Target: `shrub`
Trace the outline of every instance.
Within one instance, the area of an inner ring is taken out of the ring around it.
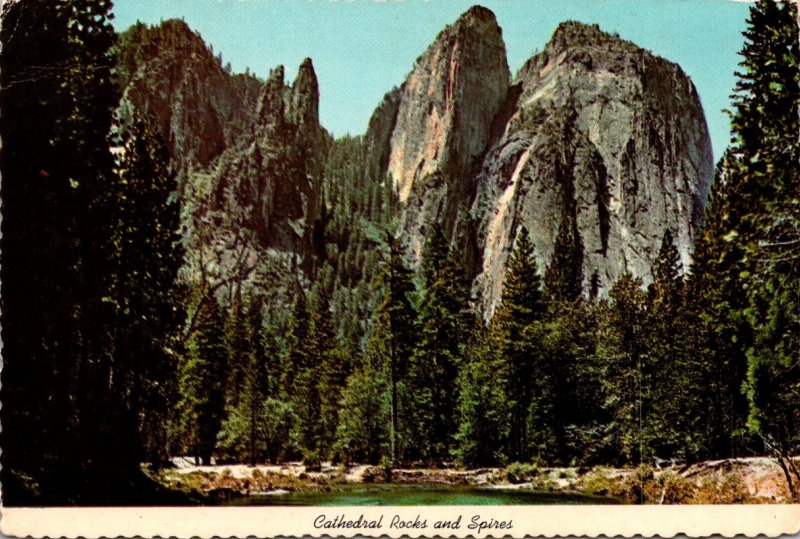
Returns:
[[[505,467],[504,472],[505,476],[508,481],[513,484],[517,484],[527,482],[541,473],[539,469],[535,464],[528,464],[515,462]]]

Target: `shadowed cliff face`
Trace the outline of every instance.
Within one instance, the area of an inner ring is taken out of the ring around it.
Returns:
[[[232,75],[195,32],[181,21],[169,20],[156,27],[137,25],[123,35],[120,59],[124,96],[119,109],[122,119],[132,108],[156,120],[169,147],[173,167],[179,172],[188,231],[192,232],[199,226],[205,227],[203,242],[226,242],[225,237],[240,237],[233,229],[244,226],[255,236],[257,247],[272,247],[306,256],[310,253],[312,228],[319,214],[321,177],[328,137],[320,126],[318,113],[319,97],[318,84],[311,59],[303,61],[291,86],[284,83],[284,67],[276,67],[264,84],[252,75]]]
[[[190,170],[206,167],[228,147],[236,143],[252,118],[260,83],[255,77],[247,75],[229,75],[200,37],[181,20],[169,20],[156,27],[137,24],[122,35],[119,59],[121,82],[124,92],[120,108],[123,121],[126,113],[131,108],[156,120],[172,157],[173,165],[183,179]]]
[[[650,281],[652,266],[666,228],[671,228],[684,263],[688,264],[696,226],[700,225],[713,168],[710,139],[699,99],[693,84],[678,66],[593,27],[571,22],[560,25],[544,52],[528,61],[513,81],[520,94],[514,113],[506,123],[503,134],[486,156],[478,180],[478,192],[471,211],[478,223],[477,243],[483,255],[478,280],[485,313],[491,313],[499,301],[507,258],[521,226],[528,227],[543,269],[551,256],[559,224],[564,217],[575,218],[584,248],[583,261],[585,285],[596,272],[600,280],[600,292],[606,291],[626,271]]]
[[[251,131],[243,143],[221,158],[217,167],[218,174],[213,181],[214,187],[209,203],[229,216],[246,209],[239,225],[247,226],[256,233],[262,247],[272,247],[309,255],[312,227],[319,214],[322,175],[327,137],[319,124],[318,115],[319,96],[317,79],[310,59],[306,59],[301,65],[292,86],[285,85],[283,65],[273,71],[261,90]]]

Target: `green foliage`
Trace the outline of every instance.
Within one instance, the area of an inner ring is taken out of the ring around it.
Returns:
[[[113,366],[114,278],[117,272],[114,245],[114,162],[107,142],[118,97],[113,78],[115,34],[110,22],[112,2],[100,0],[35,0],[3,5],[0,65],[0,105],[3,109],[1,170],[3,178],[2,267],[3,324],[3,401],[16,403],[3,409],[3,466],[4,504],[42,504],[71,502],[106,503],[131,495],[130,481],[137,476],[140,453],[135,426],[127,415],[123,390],[112,377]],[[16,478],[29,477],[27,484],[39,484],[34,498]]]
[[[596,353],[597,343],[597,320],[591,306],[581,299],[571,302],[552,303],[547,316],[547,321],[542,327],[538,355],[546,372],[534,378],[536,398],[539,402],[538,425],[547,424],[546,428],[540,427],[542,432],[548,433],[547,438],[542,437],[536,455],[551,462],[586,464],[607,461],[609,457],[608,427],[609,417],[606,409],[601,405],[603,392],[603,369]]]
[[[488,331],[478,322],[473,330],[467,349],[465,360],[458,376],[458,430],[455,436],[457,443],[455,453],[460,463],[468,467],[491,466],[502,464],[507,460],[504,451],[509,429],[510,411],[504,389],[501,385],[496,383],[496,376],[502,366],[496,347]]]
[[[737,434],[744,429],[748,404],[740,389],[747,370],[745,352],[752,337],[752,331],[743,314],[747,304],[747,297],[743,294],[737,263],[742,255],[741,245],[725,239],[737,217],[732,205],[736,197],[733,184],[724,175],[724,167],[719,166],[706,214],[705,226],[698,240],[693,254],[694,262],[687,284],[685,319],[690,329],[688,337],[698,361],[700,385],[706,389],[701,396],[703,413],[699,430],[704,438],[706,455],[716,459],[724,455],[737,455],[741,450]],[[723,158],[721,165],[727,162],[728,158]]]
[[[411,441],[415,418],[403,408],[412,400],[406,385],[410,369],[414,343],[416,338],[414,325],[416,316],[412,303],[414,288],[411,271],[407,266],[399,238],[388,231],[384,234],[386,251],[379,283],[383,291],[383,300],[375,312],[374,327],[372,339],[374,353],[384,357],[381,362],[387,367],[390,393],[389,450],[389,458],[391,465],[397,463],[406,450],[412,451]],[[402,397],[404,402],[400,403]]]
[[[652,370],[648,360],[647,351],[646,315],[647,299],[641,288],[641,280],[624,273],[609,292],[610,304],[602,311],[598,352],[604,365],[603,381],[606,400],[605,406],[609,409],[614,425],[614,443],[617,453],[626,462],[643,462],[651,457],[649,444],[652,434],[649,423],[652,385]]]
[[[533,464],[524,464],[519,462],[515,462],[505,467],[503,472],[507,481],[513,484],[518,484],[528,482],[532,479],[540,475],[541,471],[537,465]]]
[[[189,344],[187,354],[180,373],[180,389],[181,399],[179,406],[183,427],[184,446],[198,459],[204,464],[210,464],[224,417],[225,407],[225,385],[228,367],[228,351],[225,344],[224,332],[225,320],[221,307],[214,303]]]
[[[512,460],[524,460],[530,456],[529,413],[547,415],[547,410],[541,406],[549,406],[549,397],[532,409],[534,371],[543,372],[542,365],[537,364],[541,356],[534,357],[541,331],[541,318],[544,314],[545,304],[542,297],[541,284],[533,248],[527,230],[523,227],[520,232],[507,269],[501,304],[491,322],[491,331],[500,355],[500,366],[497,376],[508,403],[510,415],[510,428],[506,455]],[[551,438],[548,433],[545,438]]]
[[[583,284],[583,244],[577,226],[577,219],[569,212],[565,211],[557,233],[553,255],[545,272],[544,285],[545,294],[549,302],[574,301],[582,296]]]
[[[113,238],[118,268],[114,286],[116,308],[113,375],[119,385],[120,396],[144,446],[142,457],[149,462],[159,464],[167,459],[168,430],[177,391],[177,356],[180,350],[179,333],[183,322],[182,295],[177,280],[183,254],[179,234],[180,207],[175,194],[177,183],[168,166],[169,158],[166,148],[152,125],[139,117],[134,117],[124,136],[123,145],[124,150],[118,164],[119,181],[116,193],[116,220]]]
[[[800,78],[796,7],[792,2],[769,3],[761,1],[752,7],[742,55],[744,59],[737,86],[736,105],[732,123],[738,150],[740,168],[735,170],[747,207],[742,220],[746,226],[742,240],[746,247],[740,270],[750,274],[748,321],[753,326],[754,338],[748,353],[747,393],[750,404],[749,426],[763,440],[767,449],[783,458],[800,447],[800,432],[796,427],[800,411],[796,396],[800,381],[798,364],[800,345],[800,309],[797,301],[800,284],[795,222],[800,191],[800,179],[797,162],[800,157],[798,110],[800,106]],[[800,476],[795,469],[795,481],[800,481]]]
[[[328,458],[332,456],[341,405],[342,394],[352,369],[351,360],[339,349],[331,309],[330,301],[324,289],[320,289],[317,294],[315,305],[312,315],[312,330],[315,354],[318,358],[319,370],[316,374],[318,378],[320,398],[320,445],[321,457]]]
[[[360,366],[349,378],[342,395],[340,416],[336,434],[335,451],[338,459],[344,462],[364,462],[375,465],[379,463],[382,457],[389,454],[389,424],[391,419],[390,384],[384,356],[374,348],[380,348],[379,341],[371,341],[366,358]]]
[[[285,421],[286,409],[279,401],[270,400],[278,391],[280,360],[275,337],[265,328],[262,311],[264,298],[250,295],[236,302],[226,324],[226,343],[229,365],[226,387],[227,398],[226,416],[218,436],[217,450],[227,459],[248,460],[252,466],[264,460],[275,460],[275,445],[267,442],[274,440],[274,432],[281,428],[273,422]]]
[[[464,352],[468,329],[472,324],[472,314],[469,310],[469,285],[460,260],[455,250],[448,247],[440,226],[435,224],[425,246],[421,267],[423,281],[418,322],[419,339],[413,355],[408,389],[413,401],[410,421],[420,432],[412,445],[427,458],[442,461],[450,456],[456,424],[456,405],[458,398],[456,380]]]

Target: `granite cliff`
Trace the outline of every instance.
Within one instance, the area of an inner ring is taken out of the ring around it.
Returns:
[[[303,61],[291,86],[285,83],[283,66],[276,67],[264,82],[249,73],[235,75],[183,21],[169,20],[153,28],[139,23],[122,35],[119,59],[123,94],[119,113],[123,121],[134,110],[155,120],[170,151],[172,165],[180,177],[187,233],[195,235],[193,243],[222,244],[242,241],[242,227],[252,248],[275,248],[311,258],[314,225],[319,215],[322,171],[329,137],[320,126],[318,117],[319,93],[316,75],[310,58]]]
[[[198,34],[192,31],[184,21],[171,19],[151,27],[139,22],[121,35],[118,64],[119,81],[123,92],[120,108],[122,120],[133,110],[156,121],[169,148],[174,165],[184,179],[190,171],[205,168],[228,147],[236,143],[245,131],[254,111],[261,81],[249,74],[232,75]]]
[[[470,211],[478,224],[476,241],[482,253],[479,282],[486,312],[491,312],[498,302],[507,258],[520,227],[528,227],[543,268],[551,256],[560,221],[574,218],[584,247],[583,260],[585,288],[593,279],[602,294],[626,271],[650,282],[651,268],[666,229],[671,229],[685,267],[689,264],[695,229],[701,224],[708,188],[714,171],[711,145],[703,112],[695,87],[680,67],[592,26],[571,22],[560,25],[544,51],[527,62],[516,76],[511,92],[517,103],[499,138],[487,153],[478,177],[477,195]]]
[[[243,141],[220,158],[210,182],[206,187],[210,187],[208,205],[228,217],[245,211],[237,225],[247,227],[256,232],[260,245],[309,255],[315,221],[319,215],[322,175],[327,136],[319,125],[318,112],[319,96],[317,79],[310,59],[306,59],[301,65],[291,86],[284,83],[284,66],[275,68],[261,90],[250,131]]]
[[[591,281],[602,295],[622,273],[629,272],[649,283],[652,265],[666,229],[671,229],[685,265],[689,263],[695,228],[700,224],[713,168],[711,146],[703,112],[695,87],[678,66],[596,27],[573,22],[561,23],[543,52],[527,61],[512,82],[508,80],[504,46],[493,14],[482,8],[473,8],[440,35],[419,60],[394,101],[388,100],[376,111],[367,140],[378,139],[377,125],[385,131],[388,103],[395,103],[393,128],[387,143],[385,171],[391,176],[401,202],[407,243],[415,257],[432,221],[439,220],[464,252],[484,314],[490,316],[499,301],[507,259],[522,226],[529,229],[543,271],[550,258],[559,226],[564,218],[576,223],[583,247],[584,290],[588,291]]]
[[[402,226],[414,255],[418,256],[431,221],[443,222],[448,232],[452,232],[457,221],[464,219],[474,192],[474,171],[489,142],[493,123],[506,98],[510,75],[501,31],[493,13],[487,9],[476,6],[467,11],[453,24],[444,29],[419,59],[398,92],[389,95],[373,116],[366,137],[371,142],[383,139],[383,143],[373,143],[405,209]]]

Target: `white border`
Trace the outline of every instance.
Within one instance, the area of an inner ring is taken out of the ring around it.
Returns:
[[[690,505],[656,506],[543,505],[537,506],[341,507],[289,507],[103,508],[1,508],[0,532],[8,536],[87,538],[114,537],[242,537],[309,536],[345,537],[357,535],[365,537],[465,537],[582,536],[615,535],[629,537],[634,535],[671,537],[678,534],[694,537],[717,535],[728,537],[736,535],[773,537],[783,534],[796,534],[800,529],[800,505]],[[383,520],[380,528],[321,529],[313,525],[322,513],[329,517],[344,515],[346,519]],[[478,532],[466,526],[477,513],[483,520],[512,521],[511,529]],[[427,521],[425,527],[416,529],[397,529],[389,526],[395,515],[404,520]],[[462,528],[439,530],[432,527],[435,520],[456,519],[460,514],[462,518]]]

